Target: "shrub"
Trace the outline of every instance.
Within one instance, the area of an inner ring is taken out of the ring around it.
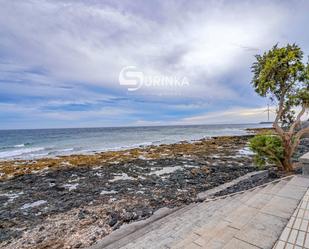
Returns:
[[[264,168],[267,164],[274,164],[282,169],[283,169],[283,167],[282,163],[284,159],[284,149],[283,145],[282,140],[278,135],[271,134],[267,133],[269,134],[259,134],[252,138],[249,142],[249,146],[251,150],[255,153],[254,160],[254,161],[260,168]]]

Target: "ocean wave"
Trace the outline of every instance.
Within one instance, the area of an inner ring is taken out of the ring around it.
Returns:
[[[113,147],[109,147],[98,149],[87,150],[83,150],[81,151],[88,152],[95,152],[112,151],[116,151],[121,150],[132,149],[141,147],[141,148],[153,145],[153,143],[151,142],[140,142],[142,143],[137,143],[126,145],[117,146]]]
[[[134,148],[143,148],[148,146],[166,144],[178,143],[181,141],[194,142],[200,139],[224,135],[240,135],[248,133],[244,128],[256,127],[252,125],[222,125],[216,126],[213,125],[209,126],[183,128],[175,127],[168,127],[156,128],[155,131],[137,127],[132,129],[131,134],[127,129],[117,128],[113,130],[102,128],[98,134],[96,133],[97,138],[92,142],[93,131],[89,128],[89,136],[87,128],[81,133],[75,129],[54,130],[51,134],[49,130],[45,135],[40,129],[40,132],[34,131],[30,138],[17,131],[12,140],[4,136],[2,140],[0,132],[0,139],[2,143],[0,147],[0,159],[4,160],[15,159],[31,159],[45,157],[55,157],[64,155],[81,154],[90,154],[108,151],[119,151]],[[136,136],[137,132],[139,135],[138,139]],[[8,141],[8,143],[3,143],[3,141]],[[125,134],[125,140],[123,138]],[[17,136],[18,140],[15,140]]]
[[[21,156],[27,154],[36,152],[45,150],[45,148],[41,147],[35,147],[33,148],[26,148],[13,150],[5,151],[0,152],[0,158],[9,158]]]
[[[26,146],[26,144],[17,144],[19,145],[15,145],[12,147],[17,148],[21,148]]]
[[[23,144],[18,144],[10,146],[4,146],[0,147],[0,150],[4,150],[16,148],[21,148],[31,145],[31,143],[21,143]]]
[[[51,156],[59,155],[70,154],[70,152],[79,151],[74,149],[76,148],[71,148],[57,149],[53,148],[53,150],[48,152],[48,155],[53,155]]]

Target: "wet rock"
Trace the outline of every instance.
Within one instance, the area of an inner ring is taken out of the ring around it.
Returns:
[[[112,213],[110,216],[110,218],[108,223],[110,227],[112,227],[117,223],[119,219],[119,215],[116,213]]]
[[[277,169],[275,168],[270,168],[268,171],[268,175],[271,179],[275,179],[280,177],[280,175]]]
[[[56,191],[65,191],[65,187],[57,185],[51,187]]]
[[[128,223],[133,220],[136,220],[138,217],[136,213],[129,212],[125,212],[122,218],[124,222],[127,222]]]
[[[75,244],[74,248],[81,248],[83,244],[81,242],[77,242],[79,243]]]
[[[112,229],[115,230],[119,229],[121,227],[122,223],[123,222],[118,222],[118,223],[114,225]]]
[[[36,240],[37,245],[38,244],[42,243],[44,240],[44,238],[42,237]]]
[[[81,219],[79,220],[84,219],[86,218],[86,214],[88,214],[83,210],[81,210],[78,214],[78,219]]]

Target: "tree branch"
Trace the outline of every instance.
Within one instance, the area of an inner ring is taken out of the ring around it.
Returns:
[[[294,140],[292,146],[292,154],[293,154],[298,145],[299,145],[301,137],[306,134],[308,133],[309,135],[309,127],[303,129],[299,131],[298,131],[294,137]]]
[[[283,130],[278,124],[279,121],[282,115],[283,111],[284,107],[283,109],[284,99],[284,94],[282,94],[280,100],[277,114],[275,120],[273,124],[273,126],[280,135],[282,136],[284,135],[284,131]]]
[[[304,128],[297,132],[295,136],[295,139],[300,139],[303,135],[308,134],[309,134],[309,127],[305,128]]]
[[[295,121],[294,122],[291,126],[289,130],[290,135],[292,135],[293,134],[295,129],[297,126],[298,125],[300,124],[301,118],[305,112],[306,110],[305,106],[302,106],[302,109],[297,116]]]

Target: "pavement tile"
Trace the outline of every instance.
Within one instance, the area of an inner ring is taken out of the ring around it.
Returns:
[[[305,210],[304,212],[303,219],[309,220],[309,210]]]
[[[271,248],[275,243],[278,239],[281,234],[281,232],[286,224],[287,220],[280,217],[270,215],[261,213],[255,217],[234,236],[239,239],[247,242],[261,248]]]
[[[297,200],[298,202],[303,197],[307,189],[307,188],[299,186],[291,185],[290,184],[285,186],[275,195],[277,196],[284,197]]]
[[[303,246],[305,238],[305,232],[301,231],[299,231],[298,234],[296,241],[296,245],[301,246]]]
[[[270,200],[266,206],[261,209],[261,212],[277,216],[284,218],[290,218],[291,215],[295,209],[298,203],[298,201],[297,200],[281,197],[276,196]]]
[[[295,217],[291,217],[287,225],[287,227],[292,228],[295,220]]]
[[[187,249],[201,249],[202,247],[193,242],[189,244],[188,244],[186,248]]]
[[[255,246],[240,240],[235,238],[233,238],[230,242],[223,247],[223,249],[261,249]]]
[[[287,243],[285,249],[294,249],[294,244]]]
[[[280,237],[280,240],[285,241],[287,241],[290,233],[291,231],[291,229],[287,227],[283,230],[283,231]]]
[[[276,183],[272,183],[267,186],[267,187],[260,191],[260,193],[263,193],[273,195],[275,194],[285,186],[289,181],[287,180],[282,180]]]
[[[225,220],[231,223],[230,226],[235,228],[240,229],[245,225],[252,219],[256,216],[259,211],[258,209],[246,206],[242,206],[239,208],[231,214],[231,216],[226,217]]]
[[[307,208],[308,202],[303,200],[302,201],[300,207],[300,208],[305,209]]]
[[[309,237],[307,234],[304,245],[305,248],[309,248]]]
[[[309,222],[306,220],[302,220],[301,227],[300,225],[300,230],[304,231],[308,231],[308,224]]]
[[[251,198],[247,201],[246,200],[246,205],[247,205],[254,208],[259,209],[263,208],[273,197],[272,195],[265,194],[261,193],[257,193],[256,195]]]
[[[306,194],[303,198],[303,201],[307,201],[308,203],[309,199],[309,196],[307,195]]]
[[[301,218],[303,218],[305,211],[304,209],[299,209],[296,217]]]
[[[293,226],[293,229],[295,229],[299,230],[302,222],[302,219],[300,218],[296,218]]]
[[[230,241],[239,230],[228,226],[226,227],[221,229],[211,238],[210,239],[206,245],[205,248],[221,248]]]
[[[288,241],[289,243],[294,244],[295,244],[298,232],[298,230],[292,229],[289,236]]]
[[[207,241],[200,237],[201,238],[196,239],[194,242],[200,246],[203,247],[206,245]]]
[[[309,178],[298,176],[299,177],[294,177],[294,178],[290,180],[290,184],[291,184],[299,186],[306,188],[309,188]]]
[[[284,249],[286,242],[284,242],[279,240],[274,247],[274,249]]]

